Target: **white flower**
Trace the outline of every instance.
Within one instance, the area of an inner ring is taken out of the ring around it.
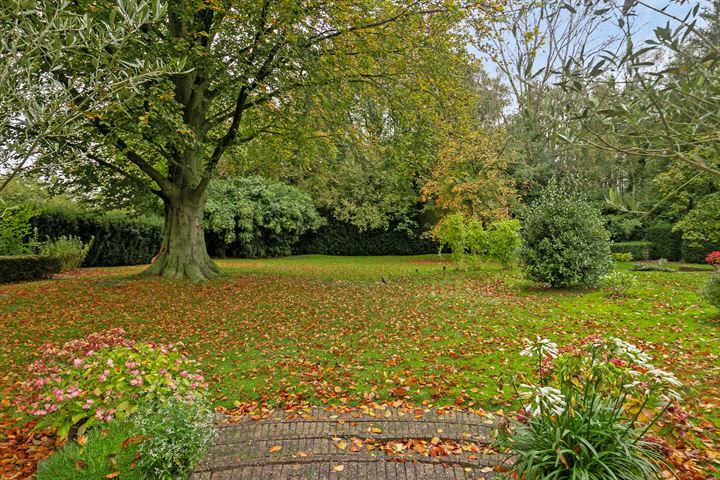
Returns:
[[[532,400],[525,408],[527,413],[534,416],[540,415],[543,409],[555,415],[562,415],[566,406],[566,401],[561,391],[553,387],[540,387],[523,384],[520,386],[529,390],[520,393],[520,397],[526,400]]]
[[[654,367],[650,363],[652,357],[634,345],[615,337],[610,339],[615,345],[617,354],[627,357],[634,364],[650,369]]]
[[[682,384],[675,376],[673,373],[662,370],[657,368],[654,368],[648,371],[648,375],[657,383],[665,383],[674,386],[681,386]]]
[[[558,351],[557,344],[547,339],[543,339],[538,336],[537,341],[533,342],[527,339],[524,339],[526,346],[520,353],[521,356],[531,357],[536,356],[554,358],[558,356]]]

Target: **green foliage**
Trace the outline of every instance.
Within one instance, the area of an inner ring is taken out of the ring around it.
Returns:
[[[40,248],[40,255],[58,258],[61,264],[61,271],[69,271],[80,267],[83,263],[93,243],[93,238],[85,244],[77,237],[63,235],[56,239],[44,243]]]
[[[608,214],[603,216],[606,228],[610,236],[611,241],[616,242],[623,242],[637,239],[641,230],[642,224],[637,215],[623,214]]]
[[[658,222],[647,226],[645,239],[651,242],[650,258],[665,258],[671,261],[680,261],[681,255],[682,233],[673,229],[673,225],[666,222]]]
[[[489,246],[487,252],[490,257],[500,261],[506,267],[512,266],[517,260],[517,255],[521,244],[520,229],[520,222],[514,219],[494,222],[491,226],[488,232],[488,242]]]
[[[601,278],[601,285],[609,292],[611,297],[622,297],[626,295],[629,290],[637,286],[639,282],[636,276],[625,272],[615,271]]]
[[[19,256],[0,256],[0,283],[33,280],[46,278],[61,271],[61,262],[58,258],[46,256],[32,255],[23,255]]]
[[[381,229],[361,230],[355,225],[330,217],[325,226],[321,227],[315,232],[306,233],[293,248],[293,254],[313,254],[355,256],[404,255],[416,255],[432,253],[437,251],[439,247],[438,243],[425,237],[418,228],[408,229],[399,229],[392,225],[386,230]]]
[[[131,421],[135,435],[141,435],[144,439],[139,445],[140,458],[137,467],[149,478],[161,480],[173,480],[187,477],[193,470],[197,462],[201,460],[216,437],[215,416],[209,402],[203,400],[189,401],[176,398],[172,398],[164,402],[155,402],[132,417]]]
[[[205,212],[205,224],[208,232],[214,232],[233,256],[254,257],[269,257],[289,255],[293,246],[303,234],[317,230],[325,221],[316,210],[309,195],[294,187],[257,176],[243,178],[229,179],[218,179],[210,186]]]
[[[50,343],[41,348],[40,359],[34,362],[29,369],[31,376],[22,386],[26,394],[18,400],[19,406],[38,419],[37,428],[54,428],[62,439],[76,432],[82,435],[86,429],[103,422],[124,418],[136,411],[144,403],[166,400],[178,394],[191,398],[206,394],[206,386],[195,362],[188,359],[174,346],[159,345],[151,343],[137,343],[125,337],[121,327],[68,342],[59,347]]]
[[[99,215],[84,211],[64,208],[50,208],[42,211],[33,219],[33,226],[37,231],[38,237],[53,240],[64,236],[78,238],[87,245],[91,244],[83,265],[88,267],[101,266],[132,265],[149,263],[153,256],[157,254],[161,244],[163,228],[159,222],[142,218],[134,219],[121,214],[111,214]]]
[[[483,255],[487,253],[493,240],[488,231],[485,231],[480,221],[473,219],[471,219],[466,222],[465,230],[465,237],[467,249],[471,255]]]
[[[685,261],[693,263],[703,263],[706,255],[712,251],[720,249],[720,192],[704,196],[692,210],[675,225],[675,230],[682,231],[682,257]]]
[[[69,442],[46,460],[39,463],[36,478],[40,480],[69,480],[90,479],[103,479],[116,472],[122,472],[119,478],[130,480],[142,480],[148,478],[137,468],[136,461],[139,447],[138,442],[131,442],[122,447],[126,440],[133,437],[133,425],[128,421],[113,421],[108,428],[99,428],[91,430],[88,434],[84,445],[74,442]]]
[[[717,308],[720,308],[720,273],[716,272],[711,277],[708,281],[706,285],[704,290],[703,295],[706,301]]]
[[[629,262],[633,260],[633,257],[632,253],[628,252],[613,252],[612,255],[613,260],[617,262]]]
[[[449,249],[454,260],[462,260],[466,254],[468,249],[468,228],[466,224],[465,218],[462,213],[455,213],[444,216],[431,231],[430,234],[440,245],[438,252],[439,254],[444,247]],[[477,229],[477,226],[473,226],[473,236],[474,240],[478,240],[480,236]]]
[[[678,270],[663,265],[650,263],[638,263],[633,266],[632,270],[634,271],[645,272],[652,271],[670,273],[676,272]]]
[[[521,231],[522,243],[519,257],[523,265],[527,277],[533,280],[547,283],[555,288],[579,285],[593,285],[612,268],[609,239],[598,210],[582,199],[574,196],[555,184],[550,184],[539,199],[529,207],[524,216]]]
[[[571,345],[559,350],[553,342],[538,338],[537,342],[528,342],[521,355],[530,357],[533,366],[539,367],[536,380],[532,382],[519,373],[513,382],[523,403],[524,419],[511,434],[509,448],[516,459],[512,469],[516,477],[531,480],[557,479],[646,480],[658,478],[660,454],[656,446],[643,437],[679,396],[675,388],[681,385],[674,375],[651,364],[652,357],[635,346],[617,338],[606,339],[594,336],[587,338],[577,345]]]
[[[629,242],[620,242],[611,244],[610,248],[612,253],[631,253],[633,260],[647,260],[650,258],[650,254],[653,244],[647,241],[633,241]]]
[[[129,418],[100,424],[97,428],[90,430],[82,443],[70,442],[38,466],[37,480],[65,480],[110,478],[113,473],[120,472],[120,478],[133,480],[154,479],[172,480],[186,478],[204,454],[216,435],[213,412],[207,402],[202,400],[191,402],[176,398],[170,398],[165,402],[145,405]]]
[[[3,213],[0,216],[0,255],[19,255],[32,252],[32,246],[26,242],[32,231],[31,219],[37,214],[36,210],[29,205],[7,207],[2,203]]]

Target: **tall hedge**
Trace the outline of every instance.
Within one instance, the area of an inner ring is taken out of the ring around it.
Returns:
[[[422,230],[418,228],[410,232],[395,229],[381,230],[369,230],[361,231],[354,225],[330,218],[325,226],[319,228],[316,232],[304,235],[293,248],[293,254],[316,254],[354,256],[411,255],[437,253],[440,245],[436,242],[422,237]]]
[[[75,236],[87,242],[94,237],[92,246],[85,259],[83,266],[89,267],[100,266],[113,266],[143,264],[149,263],[159,249],[162,237],[163,227],[160,223],[147,220],[134,219],[121,215],[99,215],[81,211],[61,210],[44,210],[32,219],[33,228],[37,230],[38,240],[56,239],[62,236]]]
[[[650,255],[652,259],[657,259],[664,258],[671,261],[677,261],[681,259],[681,255],[682,233],[678,231],[673,231],[673,224],[664,222],[658,222],[648,226],[646,232],[646,240],[652,243]]]

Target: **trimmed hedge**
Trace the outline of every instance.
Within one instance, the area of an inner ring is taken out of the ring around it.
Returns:
[[[720,245],[709,243],[711,242],[704,242],[698,245],[698,242],[690,242],[684,239],[683,238],[681,246],[681,255],[683,260],[689,263],[706,263],[706,257],[708,253],[720,249]]]
[[[420,229],[409,232],[391,229],[387,230],[371,230],[361,231],[353,225],[330,218],[325,226],[319,228],[317,232],[307,234],[301,237],[298,243],[293,246],[293,254],[314,254],[356,256],[411,255],[437,253],[440,247],[438,243],[423,237]]]
[[[645,239],[652,243],[650,254],[650,258],[655,259],[665,258],[670,261],[677,261],[681,259],[682,232],[673,231],[673,225],[669,223],[656,223],[649,226],[646,231]]]
[[[29,255],[21,255],[19,256],[0,256],[0,283],[34,280],[50,277],[52,275],[61,271],[61,262],[58,258],[49,256]]]
[[[630,242],[623,242],[613,243],[611,246],[611,253],[628,253],[632,254],[633,260],[646,260],[650,259],[650,256],[653,245],[651,242],[645,241],[634,241]]]
[[[83,264],[86,267],[132,265],[149,263],[160,247],[163,231],[163,225],[145,220],[136,220],[120,215],[98,215],[86,212],[59,210],[44,210],[30,221],[37,232],[37,237],[41,242],[50,239],[54,240],[64,235],[78,237],[85,243],[94,240]]]

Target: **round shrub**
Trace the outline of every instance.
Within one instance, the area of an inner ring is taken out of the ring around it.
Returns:
[[[519,256],[527,277],[532,280],[547,283],[556,288],[584,285],[590,286],[596,284],[600,278],[612,269],[609,237],[599,212],[583,199],[569,193],[556,185],[551,185],[545,189],[541,198],[529,207],[525,215],[521,230],[522,243]]]
[[[18,400],[18,407],[40,420],[36,427],[56,429],[59,438],[65,438],[75,433],[83,434],[86,429],[100,423],[127,417],[134,412],[144,403],[164,400],[175,397],[194,398],[205,394],[207,386],[197,364],[179,351],[179,345],[160,345],[149,342],[141,343],[127,338],[121,327],[102,333],[89,335],[81,339],[69,341],[59,347],[53,344],[48,344],[40,348],[40,359],[29,366],[31,376],[23,385],[24,394]]]
[[[704,297],[708,303],[720,309],[720,273],[715,273],[709,280],[706,285],[704,291]]]

